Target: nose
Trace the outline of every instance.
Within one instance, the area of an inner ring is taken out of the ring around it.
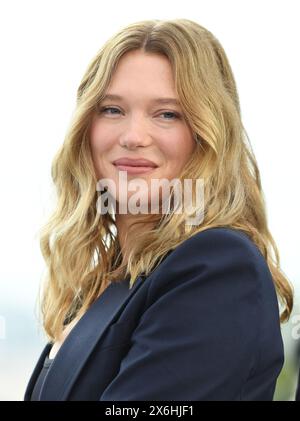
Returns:
[[[151,137],[148,133],[141,120],[142,117],[132,117],[128,123],[128,126],[123,131],[119,138],[120,145],[129,149],[134,149],[138,147],[143,147],[148,146],[152,143]]]

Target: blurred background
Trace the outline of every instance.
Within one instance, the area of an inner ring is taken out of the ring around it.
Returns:
[[[285,364],[277,383],[275,400],[294,400],[300,355],[300,306],[299,225],[297,221],[300,214],[299,197],[299,119],[300,75],[299,50],[300,28],[298,23],[300,6],[298,0],[243,0],[219,0],[153,1],[147,2],[115,0],[109,3],[91,0],[11,1],[0,4],[1,79],[2,83],[0,100],[1,122],[0,186],[2,198],[1,216],[0,315],[0,400],[22,400],[28,380],[46,340],[38,321],[37,294],[45,269],[39,248],[38,231],[49,215],[53,197],[50,174],[52,158],[62,142],[74,108],[77,88],[89,62],[106,40],[123,26],[138,20],[186,18],[194,20],[208,29],[217,37],[225,49],[233,70],[239,91],[243,122],[253,147],[260,168],[270,227],[280,252],[282,268],[295,288],[295,307],[289,322],[281,326],[285,347]]]

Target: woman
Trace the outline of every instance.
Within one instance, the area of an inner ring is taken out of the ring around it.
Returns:
[[[47,282],[43,291],[42,310],[44,328],[49,340],[38,361],[27,387],[24,400],[272,400],[277,378],[281,370],[284,358],[280,322],[288,319],[293,303],[291,287],[280,269],[276,245],[268,228],[259,171],[242,125],[238,95],[233,75],[223,48],[210,32],[192,20],[178,19],[169,21],[149,20],[128,25],[106,42],[89,66],[78,89],[77,106],[70,129],[52,167],[52,175],[57,191],[57,208],[41,234],[41,248],[48,267]],[[160,188],[158,198],[150,187],[153,180],[170,181],[176,178],[183,186],[185,180],[203,180],[204,201],[193,205],[197,191],[193,183],[189,206],[178,211],[174,188],[167,194]],[[134,207],[135,194],[129,189],[124,192],[123,181],[136,182],[143,186]],[[98,180],[110,180],[106,189],[99,188]],[[153,203],[155,212],[145,212],[145,205]],[[198,223],[189,223],[196,214],[202,218]],[[276,292],[283,310],[280,317]],[[142,202],[142,212],[135,211]],[[125,204],[127,212],[120,211]]]

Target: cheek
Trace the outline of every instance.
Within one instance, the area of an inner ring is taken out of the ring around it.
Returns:
[[[165,155],[170,165],[178,170],[182,169],[186,164],[190,158],[196,146],[193,140],[188,137],[181,137],[173,140],[171,147],[169,142],[167,146],[165,144]]]
[[[102,122],[96,120],[93,123],[90,130],[90,141],[91,147],[94,151],[102,153],[110,149],[113,145],[115,141],[115,138],[114,133],[111,127],[108,127]]]
[[[101,131],[96,128],[98,127],[92,127],[91,131],[90,132],[90,146],[92,158],[96,175],[97,179],[101,178],[103,176],[102,174],[103,170],[103,166],[101,162],[101,157],[103,157],[103,153],[105,152],[105,148],[106,148],[104,139],[105,139],[102,135]]]

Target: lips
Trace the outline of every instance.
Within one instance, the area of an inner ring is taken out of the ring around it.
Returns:
[[[118,171],[125,171],[128,173],[126,174],[134,175],[152,172],[153,171],[158,167],[154,162],[146,159],[135,159],[123,157],[113,162],[114,166],[116,167]]]
[[[154,162],[146,159],[137,159],[125,158],[121,158],[114,161],[113,162],[114,165],[117,166],[135,167],[152,168],[156,168],[157,166]]]

